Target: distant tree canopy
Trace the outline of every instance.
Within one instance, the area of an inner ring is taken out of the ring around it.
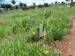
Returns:
[[[19,6],[17,5],[15,5],[15,9],[19,9]]]
[[[1,4],[1,8],[7,9],[7,10],[12,8],[12,5],[10,4]]]
[[[36,3],[33,3],[33,6],[36,6]]]
[[[70,1],[71,3],[70,2],[70,7],[74,6],[74,4],[73,0],[67,0],[65,1]]]
[[[56,0],[55,4],[59,3],[57,2]]]
[[[20,2],[19,5],[21,9],[26,10],[27,9],[27,5],[23,3]]]
[[[19,5],[21,7],[25,4],[20,2]]]
[[[16,1],[14,0],[12,0],[11,3],[15,5]]]
[[[70,0],[65,0],[68,1]]]
[[[44,6],[47,7],[48,7],[48,3],[44,3]]]
[[[5,4],[1,4],[1,8],[6,8]]]
[[[70,1],[72,4],[73,0],[67,0],[65,1]]]
[[[59,5],[59,2],[57,1],[56,0],[55,5]]]
[[[66,4],[63,0],[61,3],[61,5],[65,5]]]

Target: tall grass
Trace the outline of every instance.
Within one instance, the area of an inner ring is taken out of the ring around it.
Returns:
[[[59,40],[63,39],[63,36],[68,33],[70,24],[69,16],[71,12],[71,9],[68,8],[64,6],[60,6],[56,7],[54,6],[52,7],[38,9],[34,9],[36,10],[31,9],[27,11],[17,10],[19,11],[10,11],[0,16],[0,20],[4,20],[2,21],[5,22],[4,24],[0,26],[0,41],[1,39],[0,44],[1,42],[0,47],[0,56],[56,56],[56,53],[55,55],[54,51],[51,50],[47,47],[43,47],[41,44],[41,46],[38,44],[34,44],[35,42],[33,41],[36,41],[41,40],[38,35],[38,28],[41,23],[44,27],[45,32],[45,36],[42,39],[43,42],[44,40],[44,43],[51,43],[53,41]]]

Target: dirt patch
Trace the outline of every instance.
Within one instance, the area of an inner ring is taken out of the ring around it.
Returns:
[[[0,26],[1,26],[5,25],[6,21],[4,20],[0,20]]]
[[[75,14],[73,12],[73,15],[71,17],[71,24],[72,24],[70,29],[69,34],[66,35],[64,40],[60,41],[56,41],[54,45],[55,48],[61,50],[61,52],[64,54],[61,56],[75,56]]]

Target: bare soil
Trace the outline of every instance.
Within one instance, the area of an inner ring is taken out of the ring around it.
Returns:
[[[74,13],[71,17],[71,27],[69,32],[70,33],[66,35],[64,40],[60,41],[56,41],[55,44],[55,48],[59,49],[62,53],[63,55],[61,56],[75,56],[75,15]]]

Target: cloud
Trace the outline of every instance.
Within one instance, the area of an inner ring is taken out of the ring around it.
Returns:
[[[20,2],[26,3],[28,5],[32,5],[33,3],[40,4],[47,3],[51,3],[56,1],[61,2],[62,1],[66,1],[64,0],[14,0],[18,3],[17,4]],[[11,3],[11,0],[5,0],[5,4],[6,3]],[[0,0],[3,1],[4,1],[4,0]],[[44,2],[43,3],[43,1],[44,1]],[[75,0],[74,0],[74,1],[75,1]]]

